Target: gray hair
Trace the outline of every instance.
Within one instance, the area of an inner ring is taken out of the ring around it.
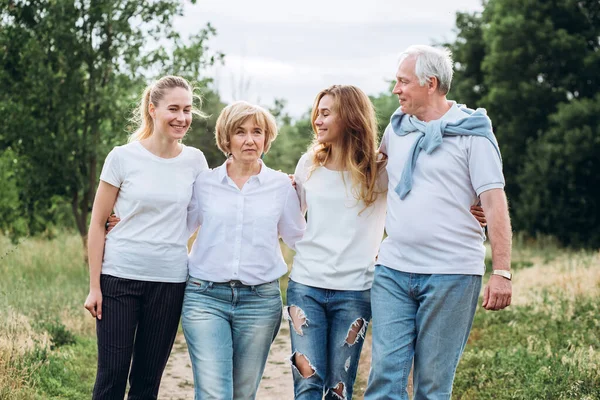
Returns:
[[[410,56],[415,56],[416,60],[415,69],[415,74],[418,78],[421,86],[425,86],[426,82],[430,82],[430,77],[436,77],[439,83],[438,90],[441,94],[447,94],[450,89],[453,73],[453,65],[452,54],[450,50],[446,48],[439,49],[426,45],[412,45],[399,55],[399,64]]]

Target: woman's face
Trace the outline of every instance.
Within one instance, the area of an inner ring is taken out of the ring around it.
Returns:
[[[178,87],[167,90],[157,106],[150,102],[149,111],[154,121],[154,133],[159,134],[174,140],[179,140],[183,138],[187,132],[192,122],[192,92],[183,88]]]
[[[263,153],[265,145],[265,141],[266,135],[264,129],[258,125],[253,117],[249,117],[234,131],[230,139],[230,150],[234,160],[237,161],[247,163],[256,162]]]
[[[317,117],[314,122],[317,129],[317,138],[318,142],[323,144],[328,143],[335,143],[340,139],[342,131],[341,121],[335,108],[335,104],[333,96],[327,94],[320,99],[318,106],[318,110]]]

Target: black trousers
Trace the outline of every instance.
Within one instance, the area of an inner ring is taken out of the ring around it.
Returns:
[[[103,296],[102,319],[96,321],[98,352],[98,368],[92,399],[105,400],[124,400],[128,375],[130,386],[128,400],[140,400],[157,399],[161,377],[169,357],[176,335],[180,317],[186,283],[171,283],[130,280],[102,274],[100,283]]]

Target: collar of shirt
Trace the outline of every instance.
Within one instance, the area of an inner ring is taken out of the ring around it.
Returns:
[[[439,118],[440,120],[444,120],[448,122],[456,122],[461,119],[465,118],[465,112],[461,111],[456,102],[456,101],[449,100],[449,103],[451,103],[451,107],[450,108],[444,115]]]
[[[260,171],[257,175],[253,175],[249,180],[255,177],[259,184],[263,184],[266,181],[268,172],[268,168],[261,159],[258,160],[261,165]],[[221,166],[217,167],[218,181],[222,183],[228,182],[227,178],[232,179],[228,177],[227,168],[227,164],[228,160],[226,160]]]

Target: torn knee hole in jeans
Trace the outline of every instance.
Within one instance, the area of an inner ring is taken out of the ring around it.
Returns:
[[[368,327],[368,322],[363,318],[358,318],[350,327],[346,339],[345,343],[350,346],[355,345],[360,338],[364,339],[365,334]]]
[[[346,388],[343,382],[339,382],[336,386],[336,387],[329,389],[329,393],[330,391],[334,396],[335,397],[344,400],[346,399]]]
[[[285,307],[285,318],[292,323],[293,328],[296,334],[303,336],[303,332],[302,327],[308,327],[309,321],[305,314],[303,310],[298,307],[294,305]]]
[[[290,358],[291,365],[305,378],[309,378],[316,374],[316,370],[309,360],[305,355],[298,352],[294,352]]]

